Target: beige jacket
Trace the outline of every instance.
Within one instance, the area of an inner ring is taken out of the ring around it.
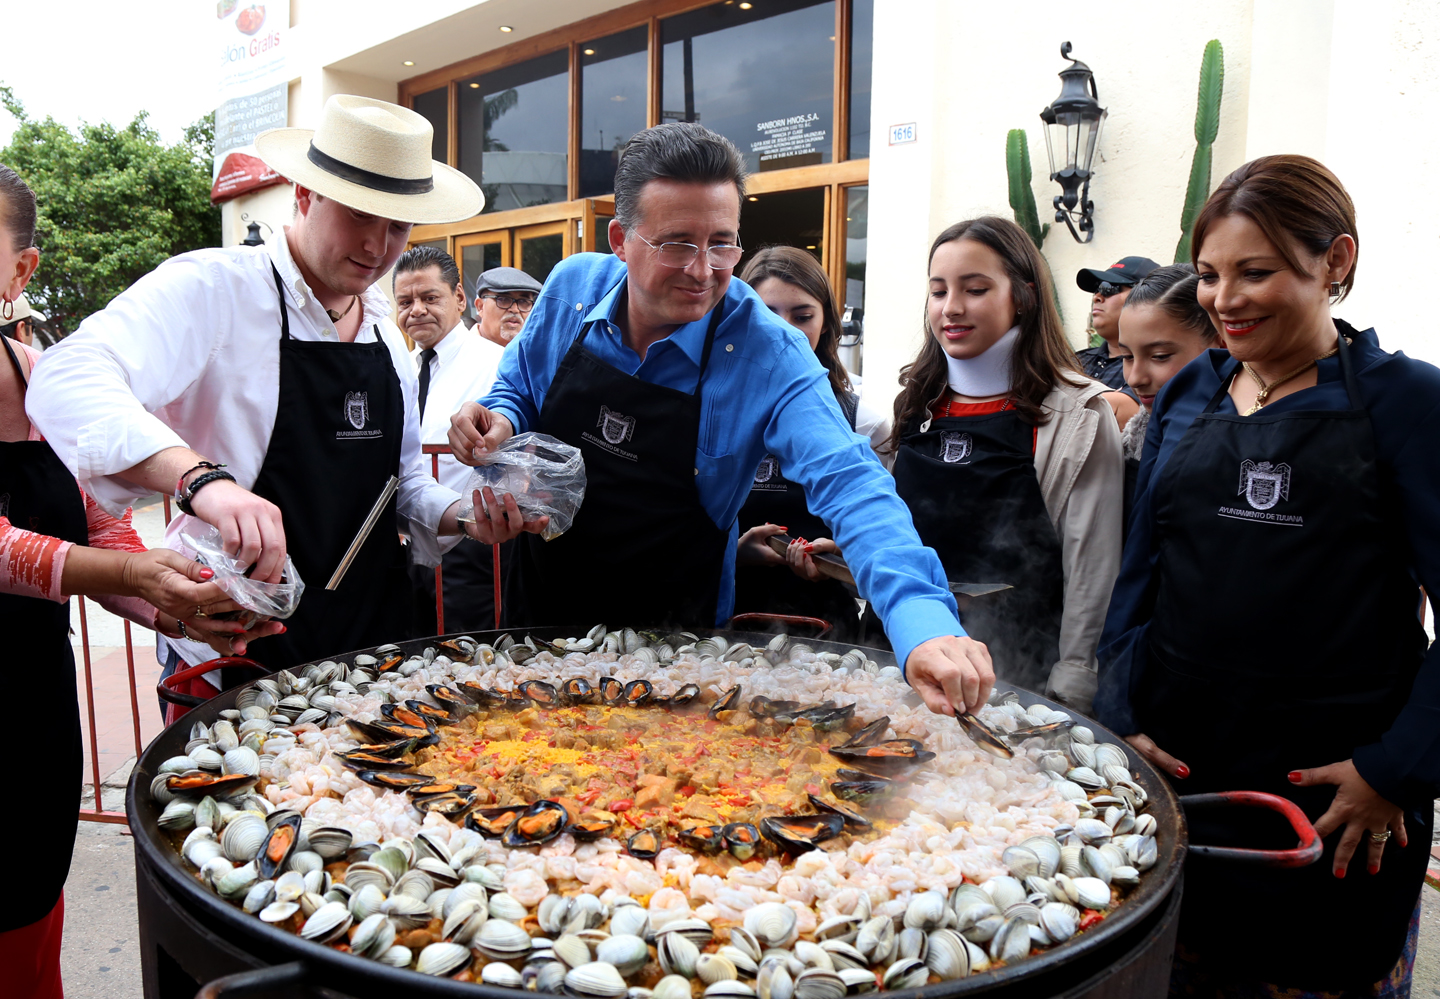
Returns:
[[[1084,383],[1063,381],[1044,398],[1041,406],[1053,415],[1038,431],[1034,461],[1042,495],[1062,546],[1064,605],[1059,642],[1060,658],[1052,668],[1045,693],[1088,714],[1097,685],[1096,650],[1121,560],[1124,474],[1120,432],[1113,410],[1102,395],[1109,389],[1097,381],[1075,375]]]
[[[1065,585],[1064,606],[1059,643],[1060,660],[1052,667],[1046,693],[1088,714],[1097,686],[1096,650],[1121,560],[1124,474],[1120,432],[1113,410],[1102,394],[1109,390],[1097,381],[1085,379],[1083,386],[1062,381],[1047,396],[1041,405],[1054,415],[1039,429],[1034,458],[1042,494],[1061,543]]]

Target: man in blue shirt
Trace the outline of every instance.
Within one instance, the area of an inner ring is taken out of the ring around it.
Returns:
[[[467,403],[453,418],[449,441],[458,459],[470,464],[517,432],[541,431],[582,449],[586,463],[587,495],[570,531],[548,543],[538,539],[545,519],[524,523],[512,496],[498,504],[487,490],[478,532],[500,542],[526,533],[507,600],[509,621],[516,626],[558,620],[680,624],[692,628],[724,623],[732,613],[736,518],[763,455],[776,455],[845,551],[861,593],[873,603],[912,685],[936,712],[973,710],[983,703],[995,678],[987,650],[964,634],[940,562],[919,540],[908,512],[866,439],[853,434],[804,335],[771,312],[747,284],[730,279],[741,256],[738,226],[744,186],[743,158],[727,140],[695,123],[670,123],[639,132],[626,144],[616,174],[616,214],[608,234],[615,255],[579,254],[560,262],[547,280],[525,329],[505,352],[495,384],[481,404]]]

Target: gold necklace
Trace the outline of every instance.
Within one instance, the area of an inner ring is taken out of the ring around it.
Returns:
[[[1321,355],[1306,362],[1292,371],[1268,384],[1260,376],[1247,362],[1242,362],[1242,367],[1260,387],[1255,402],[1243,415],[1247,416],[1255,414],[1265,405],[1272,390],[1302,374],[1322,360],[1335,355],[1339,348],[1337,340],[1337,345]]]
[[[344,312],[339,312],[327,309],[326,312],[333,323],[337,323],[350,313],[358,302],[358,296],[354,296],[351,303]]]

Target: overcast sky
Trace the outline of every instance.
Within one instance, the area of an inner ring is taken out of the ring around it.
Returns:
[[[0,59],[0,83],[10,86],[32,117],[51,116],[72,127],[82,120],[124,126],[141,110],[149,111],[151,123],[168,143],[179,140],[185,126],[214,108],[216,83],[211,39],[216,17],[215,0],[151,0],[129,5],[83,0],[54,0],[35,3],[5,3],[0,20],[6,40],[4,57]],[[9,143],[16,124],[8,113],[0,109],[0,148]]]

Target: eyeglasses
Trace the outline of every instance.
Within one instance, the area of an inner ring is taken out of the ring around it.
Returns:
[[[656,251],[658,263],[668,267],[677,268],[687,268],[696,258],[700,251],[699,247],[693,244],[678,242],[666,242],[656,245],[637,233],[633,233],[637,238]],[[710,245],[706,250],[706,263],[713,270],[730,270],[737,265],[743,253],[741,245],[729,244]]]
[[[480,298],[492,300],[502,311],[508,311],[513,308],[517,308],[522,313],[527,313],[532,310],[536,300],[529,298],[519,298],[506,295],[485,295],[481,294]]]
[[[1106,299],[1129,289],[1129,285],[1117,285],[1102,280],[1099,284],[1095,294],[1096,298]]]

